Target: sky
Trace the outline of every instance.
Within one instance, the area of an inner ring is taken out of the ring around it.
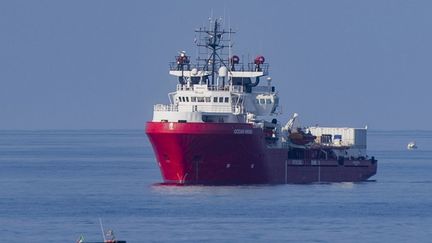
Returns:
[[[206,24],[209,17],[222,17],[235,31],[233,52],[243,57],[265,56],[270,65],[270,75],[279,93],[283,113],[280,119],[284,122],[294,111],[300,114],[299,120],[304,125],[368,127],[372,129],[401,130],[432,130],[432,1],[372,0],[357,1],[353,0],[219,1],[194,0],[174,1],[121,1],[99,0],[86,1],[40,0],[0,0],[0,129],[143,129],[146,121],[151,120],[154,103],[169,103],[167,94],[175,89],[176,79],[168,74],[168,64],[180,50],[195,53],[194,43],[195,29]]]

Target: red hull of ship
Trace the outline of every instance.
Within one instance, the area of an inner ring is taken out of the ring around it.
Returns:
[[[165,122],[147,122],[146,132],[152,145],[165,183],[218,185],[235,184],[272,184],[326,182],[351,182],[364,181],[376,174],[377,164],[375,160],[346,160],[342,162],[335,160],[316,160],[306,157],[301,160],[288,159],[288,148],[269,148],[266,144],[265,135],[261,129],[253,127],[249,124],[217,123],[187,123]]]

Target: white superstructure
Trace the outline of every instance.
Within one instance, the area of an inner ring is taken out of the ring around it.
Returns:
[[[316,136],[315,142],[322,145],[326,146],[343,147],[347,147],[345,156],[350,156],[359,157],[361,156],[366,157],[367,143],[367,128],[359,128],[337,127],[316,127],[308,127],[306,131],[310,131],[312,135]]]
[[[183,50],[176,58],[176,62],[171,64],[169,73],[179,80],[176,91],[169,94],[170,104],[166,105],[160,104],[155,105],[154,110],[153,121],[180,122],[206,122],[229,123],[240,123],[253,122],[259,118],[277,114],[279,99],[277,93],[271,83],[271,78],[267,78],[267,84],[259,86],[260,78],[268,75],[268,66],[263,56],[258,56],[248,64],[241,63],[238,56],[225,56],[217,52],[226,46],[222,36],[226,33],[233,33],[219,30],[219,23],[215,21],[213,30],[203,29],[197,30],[198,33],[205,33],[206,37],[201,39],[204,44],[197,45],[210,50],[205,58],[197,58],[197,64],[191,64],[188,56]]]

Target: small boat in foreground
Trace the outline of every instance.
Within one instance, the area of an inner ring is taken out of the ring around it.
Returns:
[[[104,230],[102,222],[102,219],[99,219],[99,221],[102,233],[103,241],[86,241],[84,240],[84,236],[82,235],[77,239],[76,243],[128,243],[125,241],[121,240],[117,240],[114,234],[114,231],[110,229],[109,229],[106,231]]]
[[[409,150],[413,150],[418,148],[415,141],[408,143],[407,148]]]
[[[104,237],[103,241],[85,241],[83,235],[80,236],[76,242],[77,243],[128,243],[125,241],[121,240],[117,240],[115,237],[113,230],[107,230],[103,236],[105,236]]]

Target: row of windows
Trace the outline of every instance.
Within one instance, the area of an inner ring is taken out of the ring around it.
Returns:
[[[201,102],[199,103],[207,102],[207,103],[211,102],[211,97],[190,97],[190,100],[189,97],[178,97],[179,101],[182,102]],[[229,97],[213,97],[213,102],[216,103],[229,103]],[[272,104],[272,100],[270,99],[266,99],[260,98],[262,99],[256,99],[256,103],[259,104]]]
[[[256,103],[259,104],[272,104],[272,100],[270,99],[266,99],[260,98],[262,99],[256,99]]]
[[[190,101],[189,101],[189,97],[178,97],[179,101],[181,102],[207,102],[207,103],[211,102],[211,97],[190,97]],[[213,97],[213,102],[216,103],[229,103],[229,97]]]

